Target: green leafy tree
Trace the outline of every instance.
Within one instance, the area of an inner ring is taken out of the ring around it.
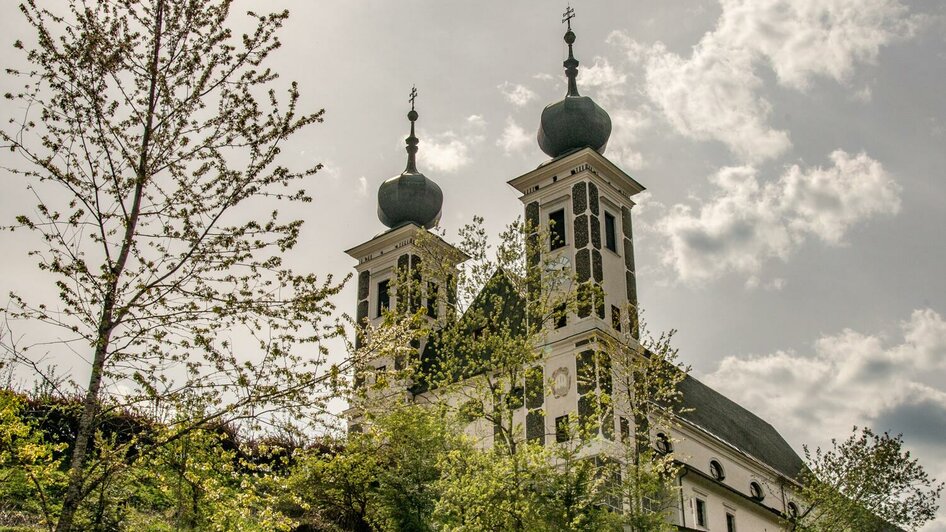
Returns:
[[[25,400],[9,390],[0,390],[0,524],[14,524],[18,522],[29,525],[39,525],[47,528],[51,526],[60,501],[60,494],[66,482],[60,467],[62,461],[55,456],[64,449],[65,444],[50,442],[38,427],[24,417]]]
[[[901,435],[875,434],[871,429],[854,427],[852,435],[843,441],[832,440],[831,449],[816,448],[813,452],[805,445],[804,452],[808,469],[802,476],[799,496],[802,508],[797,515],[790,516],[787,524],[791,530],[813,532],[848,530],[853,531],[878,531],[892,530],[894,525],[915,531],[934,518],[939,506],[938,501],[946,484],[936,482],[910,453],[903,450],[903,441]]]
[[[401,407],[372,417],[365,423],[363,432],[353,432],[336,448],[312,454],[299,462],[294,469],[290,484],[300,522],[321,530],[348,530],[353,531],[386,530],[421,531],[434,529],[432,515],[439,496],[438,482],[441,477],[444,457],[451,452],[469,453],[472,449],[440,409],[414,405]]]
[[[298,241],[302,221],[282,219],[276,208],[282,203],[310,201],[300,183],[319,168],[293,170],[279,163],[280,148],[289,137],[322,119],[322,112],[302,113],[298,108],[299,94],[293,82],[281,98],[276,91],[277,74],[264,65],[279,43],[277,32],[289,14],[248,15],[253,30],[238,38],[228,29],[232,1],[168,0],[83,2],[74,0],[55,12],[32,0],[20,6],[26,21],[35,31],[35,43],[15,43],[25,54],[26,67],[8,71],[24,80],[23,90],[5,96],[21,106],[0,139],[20,159],[8,170],[24,178],[37,203],[33,212],[18,216],[14,229],[34,233],[39,244],[31,254],[53,282],[60,301],[54,303],[15,293],[7,318],[51,325],[64,353],[75,352],[89,362],[88,380],[78,385],[84,398],[82,414],[70,449],[68,483],[56,526],[59,531],[72,530],[79,506],[108,477],[112,457],[95,457],[93,443],[105,410],[115,408],[145,409],[169,423],[169,429],[151,443],[140,440],[110,449],[119,456],[133,448],[142,457],[212,423],[257,419],[275,409],[298,419],[323,398],[324,386],[338,374],[326,371],[320,340],[335,332],[336,325],[324,321],[334,311],[328,299],[340,286],[291,271],[281,259]],[[7,355],[40,374],[41,347],[5,343]]]
[[[605,397],[605,403],[627,421],[627,430],[622,426],[620,463],[611,466],[621,470],[621,481],[613,484],[611,488],[622,502],[623,523],[631,530],[653,532],[676,530],[670,518],[679,501],[677,481],[683,467],[673,450],[673,434],[679,423],[679,416],[685,412],[680,386],[689,369],[677,361],[678,350],[671,345],[675,330],[654,338],[643,323],[638,327],[627,327],[628,331],[640,331],[641,339],[633,338],[629,332],[622,335],[603,339],[600,356],[607,357],[613,370],[614,380],[612,392]],[[627,315],[634,316],[633,309],[628,309]]]

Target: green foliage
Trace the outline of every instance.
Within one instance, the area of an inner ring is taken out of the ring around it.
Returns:
[[[351,433],[341,447],[328,452],[307,457],[299,462],[290,479],[290,490],[298,507],[302,522],[323,530],[389,530],[420,531],[432,529],[430,517],[438,496],[436,483],[441,476],[441,462],[444,454],[455,449],[471,450],[439,410],[416,407],[404,407],[372,418],[363,433]]]
[[[24,399],[8,390],[0,390],[0,525],[19,524],[37,526],[49,525],[58,508],[59,498],[65,485],[65,476],[61,469],[61,460],[55,457],[65,448],[65,444],[49,442],[35,424],[24,418],[23,412],[25,403]]]
[[[446,530],[469,531],[543,530],[548,509],[547,484],[552,468],[544,452],[533,446],[523,446],[515,453],[455,449],[443,457],[444,477],[437,483],[442,494],[437,504],[435,518]]]
[[[97,433],[89,466],[90,477],[103,477],[85,497],[75,515],[74,526],[83,530],[110,531],[231,530],[254,531],[289,530],[293,524],[292,518],[281,511],[280,503],[286,498],[291,455],[281,448],[262,445],[251,445],[239,438],[235,432],[221,426],[175,434],[169,425],[139,422],[150,427],[149,432],[131,436],[131,447],[137,454],[133,457],[115,448],[128,446],[128,433],[114,430]],[[50,442],[50,436],[41,429],[43,417],[64,406],[55,401],[53,408],[42,408],[51,399],[31,400],[7,391],[0,391],[0,526],[19,524],[34,528],[54,526],[56,509],[62,504],[67,478],[61,458],[68,444]],[[170,443],[157,447],[134,444],[142,438],[165,438]]]
[[[618,338],[606,338],[602,343],[602,351],[609,357],[614,370],[614,386],[612,395],[606,398],[615,410],[628,418],[630,433],[621,443],[623,472],[619,493],[627,505],[623,514],[624,524],[632,531],[660,532],[675,530],[668,517],[678,504],[679,487],[676,482],[682,470],[679,459],[672,450],[673,434],[679,423],[679,416],[685,412],[679,386],[690,369],[678,361],[678,350],[671,344],[675,330],[653,337],[643,321],[639,327],[641,342],[634,339],[629,332]],[[655,450],[654,441],[657,434],[663,434],[671,446],[662,452]]]
[[[792,530],[808,532],[847,531],[878,531],[891,530],[891,524],[914,531],[934,518],[939,507],[938,502],[946,483],[936,483],[910,453],[903,450],[903,441],[901,435],[876,434],[868,428],[860,429],[854,427],[852,435],[843,441],[832,440],[832,448],[824,450],[818,448],[812,451],[806,446],[804,450],[808,469],[801,480],[803,487],[799,495],[805,506],[797,517],[788,523]]]

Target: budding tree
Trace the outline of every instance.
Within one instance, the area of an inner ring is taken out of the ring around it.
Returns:
[[[289,13],[247,14],[253,29],[239,38],[231,32],[231,0],[72,1],[59,10],[29,0],[20,7],[27,23],[35,30],[35,42],[15,44],[25,55],[25,68],[7,70],[24,81],[22,90],[5,96],[17,110],[0,137],[12,154],[4,166],[22,179],[37,202],[33,210],[17,217],[13,229],[36,235],[33,257],[42,273],[53,281],[59,302],[38,300],[29,294],[14,294],[5,318],[53,326],[60,348],[50,355],[79,357],[71,364],[89,377],[80,384],[84,407],[70,452],[69,482],[56,530],[74,530],[85,497],[106,474],[91,445],[104,408],[150,408],[169,414],[172,430],[147,445],[158,446],[206,423],[256,419],[275,408],[287,413],[310,407],[334,372],[327,372],[320,341],[337,330],[327,319],[333,309],[327,298],[340,289],[338,283],[292,272],[283,262],[283,255],[298,242],[302,221],[284,219],[276,209],[282,203],[311,201],[301,184],[320,167],[292,170],[279,162],[280,147],[291,136],[322,119],[322,112],[301,112],[295,82],[277,92],[277,75],[264,64],[280,43],[276,35]],[[41,348],[5,343],[6,355],[38,372]],[[139,455],[149,450],[140,439],[131,444]]]

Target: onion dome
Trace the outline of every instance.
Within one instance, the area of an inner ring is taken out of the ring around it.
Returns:
[[[570,21],[574,16],[574,10],[569,7],[562,22],[568,22],[568,29],[563,38],[568,46],[568,57],[563,63],[568,81],[568,90],[564,99],[549,105],[542,112],[537,138],[539,145],[543,152],[554,158],[576,149],[590,147],[600,153],[604,153],[611,131],[611,120],[608,114],[589,97],[579,95],[576,81],[579,63],[573,54],[573,47],[576,37],[570,26]]]
[[[407,116],[411,123],[410,135],[406,140],[408,157],[406,169],[399,175],[386,180],[380,187],[378,193],[378,217],[383,224],[392,228],[408,223],[415,223],[428,229],[437,225],[441,216],[443,197],[440,187],[417,170],[416,165],[416,156],[419,140],[415,135],[414,124],[419,115],[414,108],[414,101],[417,95],[416,88],[412,88],[410,101],[413,107]]]

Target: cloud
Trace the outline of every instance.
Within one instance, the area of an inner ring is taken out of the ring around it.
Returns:
[[[367,197],[367,191],[368,189],[367,184],[367,180],[364,176],[358,177],[358,185],[356,189],[356,192],[359,197]]]
[[[579,69],[578,82],[580,90],[589,89],[592,94],[604,104],[624,95],[624,89],[627,79],[627,74],[616,68],[605,58],[595,56],[593,64]]]
[[[455,172],[471,162],[471,158],[469,154],[469,145],[450,130],[439,135],[434,135],[421,141],[418,157],[422,165],[440,171],[448,173]]]
[[[519,84],[513,84],[507,81],[497,87],[503,94],[508,101],[514,105],[520,107],[525,105],[538,96],[531,89]]]
[[[496,144],[501,147],[507,155],[521,151],[526,148],[535,140],[533,136],[529,134],[510,117],[506,119],[506,125],[502,134]]]
[[[681,134],[699,140],[719,140],[744,161],[757,162],[783,154],[791,145],[787,132],[772,128],[767,122],[771,111],[771,103],[756,94],[763,82],[754,72],[750,54],[740,50],[729,51],[721,50],[718,42],[704,39],[696,47],[691,59],[684,59],[668,51],[659,42],[653,49],[646,63],[646,91],[651,100],[661,109],[672,126]]]
[[[647,48],[621,32],[612,33],[607,41],[623,48],[631,62],[643,62],[645,66],[645,91],[679,133],[695,139],[720,141],[743,161],[753,163],[780,156],[792,145],[788,133],[768,124],[773,105],[759,93],[764,84],[758,72],[770,68],[782,86],[801,91],[808,89],[816,76],[847,84],[857,65],[875,61],[881,47],[914,34],[922,19],[912,14],[897,0],[720,0],[722,10],[715,28],[703,36],[687,58],[671,52],[661,42]]]
[[[774,278],[765,282],[757,276],[753,275],[748,278],[745,283],[745,287],[750,290],[761,289],[766,291],[773,292],[783,290],[787,283],[785,279],[781,278]]]
[[[721,39],[730,47],[749,51],[773,68],[782,86],[806,90],[814,77],[820,76],[844,83],[850,78],[857,63],[874,63],[881,47],[898,39],[912,36],[920,20],[919,16],[910,16],[906,7],[898,0],[722,0],[723,12],[712,38]]]
[[[852,425],[871,426],[876,430],[903,434],[907,445],[919,451],[924,464],[936,476],[946,475],[946,448],[942,444],[946,436],[946,393],[942,383],[946,382],[946,320],[932,309],[917,309],[900,326],[901,338],[892,342],[880,334],[866,334],[848,329],[818,338],[810,352],[777,351],[763,356],[724,358],[715,371],[702,378],[706,383],[771,422],[796,445],[803,442],[815,445],[826,445],[829,437],[844,437]]]
[[[667,239],[662,261],[671,267],[682,281],[694,283],[714,278],[730,271],[755,276],[766,261],[773,259],[785,260],[810,236],[829,244],[838,245],[851,227],[879,215],[895,215],[900,209],[900,187],[879,163],[863,153],[854,156],[838,149],[830,155],[832,166],[803,169],[797,165],[790,166],[775,182],[759,183],[756,168],[749,166],[725,167],[709,178],[716,188],[715,195],[695,208],[681,204],[674,205],[656,225],[657,230]]]
[[[466,121],[469,126],[473,128],[480,129],[484,129],[487,123],[483,116],[478,114],[474,114],[467,117]]]
[[[647,131],[652,125],[652,111],[646,107],[636,109],[618,108],[609,113],[612,121],[612,132],[608,145],[606,153],[608,157],[629,170],[637,170],[643,167],[645,163],[643,155],[637,148],[643,132]]]

